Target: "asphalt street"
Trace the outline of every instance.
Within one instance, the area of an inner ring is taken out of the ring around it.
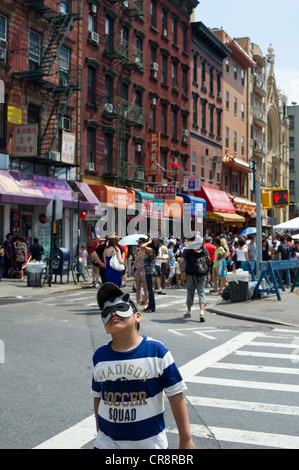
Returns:
[[[299,448],[298,400],[299,328],[266,321],[259,322],[225,316],[207,311],[205,323],[198,323],[199,309],[195,306],[191,319],[184,319],[186,290],[167,289],[167,296],[156,296],[157,308],[156,313],[143,313],[140,333],[160,340],[170,349],[188,387],[186,397],[193,439],[198,449],[226,449]],[[95,289],[86,289],[45,292],[21,298],[1,297],[0,302],[0,338],[4,347],[4,359],[0,365],[1,385],[1,449],[59,448],[92,449],[95,435],[95,425],[90,387],[92,369],[91,358],[97,347],[109,341],[99,317]],[[165,418],[170,448],[175,449],[178,445],[176,426],[167,400],[165,400]],[[207,292],[208,304],[212,305],[214,295]]]

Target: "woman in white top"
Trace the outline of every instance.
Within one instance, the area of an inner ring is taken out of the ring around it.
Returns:
[[[246,245],[246,243],[244,239],[240,238],[238,244],[238,246],[235,251],[236,253],[236,267],[237,269],[241,267],[241,262],[248,261],[249,261],[248,255],[248,251]]]

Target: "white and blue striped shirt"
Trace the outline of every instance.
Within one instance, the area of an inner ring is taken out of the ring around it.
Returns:
[[[167,396],[175,395],[187,389],[170,352],[161,342],[144,336],[142,342],[133,350],[126,352],[116,352],[111,347],[111,342],[97,350],[93,357],[93,364],[92,395],[101,398],[98,413],[99,432],[95,442],[95,448],[101,449],[105,448],[140,449],[166,449],[168,445],[165,429],[164,412],[164,391]]]

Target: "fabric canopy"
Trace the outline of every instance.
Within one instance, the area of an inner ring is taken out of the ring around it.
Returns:
[[[223,217],[221,218],[225,221],[245,222],[246,220],[244,217],[237,214],[224,213],[214,212],[218,217]]]
[[[274,227],[275,230],[299,230],[299,217],[298,217],[288,221],[275,226]]]
[[[229,213],[233,214],[236,213],[236,209],[233,205],[227,193],[223,191],[216,189],[202,186],[200,192],[196,192],[196,196],[205,199],[207,203],[206,210],[208,211],[225,213]]]

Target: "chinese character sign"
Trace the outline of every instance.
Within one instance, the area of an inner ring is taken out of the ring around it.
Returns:
[[[25,157],[37,156],[37,144],[38,128],[38,124],[27,124],[23,125],[15,125],[15,150],[14,155],[18,157],[24,156]]]
[[[75,162],[75,150],[76,138],[75,134],[70,133],[63,131],[62,134],[61,158],[61,161],[68,164],[74,164]]]
[[[158,132],[150,132],[149,135],[149,160],[148,175],[151,176],[156,176],[159,168],[157,164],[160,164],[160,133]]]

